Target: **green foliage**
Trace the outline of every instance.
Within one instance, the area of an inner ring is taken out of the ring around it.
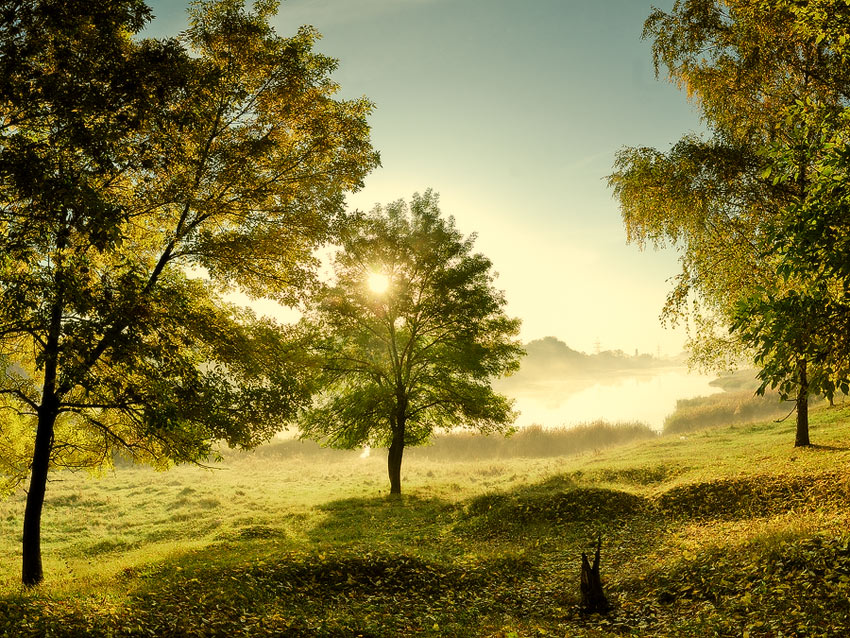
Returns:
[[[739,300],[758,288],[773,290],[778,284],[774,263],[765,257],[764,230],[793,193],[765,176],[764,148],[783,131],[778,130],[774,104],[795,99],[806,64],[797,60],[792,37],[788,38],[789,12],[777,3],[721,2],[713,0],[679,0],[669,13],[656,8],[644,24],[644,38],[651,38],[656,69],[666,68],[670,77],[698,104],[710,133],[710,139],[687,135],[666,154],[650,148],[625,148],[618,154],[609,182],[619,199],[630,242],[662,244],[670,242],[679,249],[682,272],[676,279],[662,316],[669,321],[689,320],[689,344],[694,361],[705,367],[727,368],[745,354],[738,337],[727,332]]]
[[[0,412],[0,478],[0,500],[14,491],[25,479],[29,468],[29,462],[32,457],[32,443],[30,435],[30,425],[27,419],[16,414],[8,408]]]
[[[516,370],[522,349],[516,339],[520,321],[504,315],[505,296],[494,287],[490,260],[473,251],[474,236],[464,239],[451,218],[442,219],[436,194],[415,195],[409,206],[401,200],[362,216],[345,233],[334,262],[336,281],[320,288],[312,302],[310,323],[321,339],[318,349],[323,393],[299,422],[303,434],[343,449],[366,445],[392,448],[390,467],[399,467],[404,446],[425,443],[435,430],[463,426],[486,432],[504,432],[515,418],[509,400],[491,390],[492,379]],[[382,277],[386,290],[371,289],[370,282],[373,277]],[[390,472],[394,491],[401,488]]]
[[[762,367],[762,387],[777,387],[785,396],[791,391],[801,356],[815,365],[809,376],[810,388],[830,398],[840,392],[847,394],[850,382],[850,344],[846,327],[850,321],[850,271],[847,267],[850,243],[844,221],[847,217],[849,173],[846,148],[850,111],[805,100],[784,108],[785,120],[796,128],[796,136],[789,142],[774,144],[768,155],[776,167],[774,181],[781,183],[806,183],[805,195],[784,211],[784,215],[769,231],[771,253],[778,262],[777,269],[786,282],[794,283],[796,289],[773,295],[762,291],[743,300],[739,305],[735,327],[755,352]]]
[[[178,40],[133,40],[149,13],[141,1],[65,9],[55,16],[37,2],[4,12],[2,109],[0,242],[4,251],[0,269],[3,372],[0,390],[25,413],[36,414],[48,403],[58,403],[54,459],[60,462],[87,445],[91,465],[108,460],[114,447],[123,447],[139,459],[184,461],[206,457],[211,439],[250,446],[268,437],[306,399],[294,342],[300,338],[221,301],[220,292],[235,287],[290,303],[298,299],[313,267],[312,249],[328,238],[342,211],[341,193],[358,186],[377,158],[368,145],[367,101],[334,101],[335,86],[328,77],[336,62],[311,51],[316,34],[307,28],[289,39],[276,35],[267,22],[273,2],[257,13],[245,12],[241,2],[195,2],[188,31]]]
[[[846,290],[821,264],[847,261],[844,254],[835,254],[830,233],[819,232],[819,240],[803,229],[834,203],[824,197],[817,183],[841,181],[835,163],[819,166],[819,157],[835,144],[831,123],[844,111],[850,83],[846,62],[846,39],[825,24],[847,23],[850,13],[847,3],[725,0],[677,0],[669,13],[656,8],[645,23],[644,36],[652,38],[656,70],[666,66],[669,76],[696,101],[712,136],[711,142],[687,136],[667,154],[650,149],[625,149],[618,156],[610,182],[620,200],[630,239],[659,243],[668,240],[680,247],[683,270],[665,308],[665,316],[676,319],[692,315],[696,329],[692,352],[697,362],[728,364],[724,356],[752,352],[760,369],[761,389],[777,386],[783,398],[796,394],[798,413],[797,445],[809,445],[806,399],[810,392],[832,395],[846,378]],[[817,246],[818,257],[805,265],[787,246]]]
[[[733,314],[736,296],[755,286],[769,286],[776,276],[770,264],[761,257],[757,242],[764,220],[764,210],[755,204],[766,195],[759,192],[753,173],[759,168],[753,149],[717,131],[713,140],[706,141],[694,136],[685,137],[666,153],[649,148],[625,148],[618,153],[609,183],[619,201],[628,239],[643,247],[648,244],[663,246],[669,242],[678,249],[682,271],[676,278],[663,310],[662,319],[674,325],[688,319],[689,347],[693,359],[704,367],[727,369],[735,364],[743,354],[739,344],[721,329]]]
[[[379,159],[368,143],[367,100],[335,100],[334,60],[311,51],[318,34],[306,27],[288,39],[277,35],[268,22],[278,3],[259,2],[252,13],[236,0],[192,2],[188,30],[178,38],[155,41],[135,37],[151,14],[141,0],[102,3],[0,2],[0,182],[0,395],[22,415],[37,421],[25,548],[37,545],[40,510],[48,465],[107,465],[116,449],[159,466],[208,458],[215,440],[248,447],[268,438],[310,398],[296,331],[283,329],[222,301],[222,294],[234,289],[292,304],[298,301],[312,278],[315,248],[331,238],[344,214],[343,193],[357,188]],[[27,582],[42,578],[35,566]]]

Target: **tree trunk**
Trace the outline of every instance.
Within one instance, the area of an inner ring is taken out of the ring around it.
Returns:
[[[797,413],[795,447],[799,447],[810,446],[808,416],[808,401],[809,389],[807,377],[807,363],[805,359],[801,359],[799,363],[799,387],[796,402],[796,411]]]
[[[31,472],[31,477],[25,510],[22,543],[22,583],[26,586],[38,585],[43,579],[40,539],[41,535],[41,519],[49,467],[53,445],[54,427],[59,411],[60,401],[56,391],[58,370],[59,346],[62,326],[63,288],[61,274],[57,274],[58,294],[51,310],[49,331],[43,352],[45,356],[41,404],[38,409],[38,419]]]
[[[41,518],[46,488],[49,464],[52,450],[54,425],[57,415],[55,397],[53,401],[44,401],[39,412],[29,489],[27,493],[22,542],[22,583],[26,586],[38,585],[43,579],[43,573],[40,541],[41,533]]]
[[[591,567],[586,553],[582,553],[582,563],[580,584],[582,600],[582,610],[586,613],[605,613],[610,609],[610,605],[603,591],[601,582],[600,565],[601,535],[598,539],[593,565]]]
[[[402,459],[404,447],[404,434],[403,429],[394,431],[393,438],[388,453],[388,471],[391,489],[389,494],[401,494],[401,479],[400,475]]]

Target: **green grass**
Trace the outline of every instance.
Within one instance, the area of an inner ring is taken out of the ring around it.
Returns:
[[[682,434],[711,427],[750,423],[772,419],[794,418],[794,401],[790,400],[783,401],[777,392],[769,390],[763,395],[757,395],[756,391],[760,384],[756,377],[756,370],[742,370],[716,378],[711,384],[724,390],[720,393],[678,400],[674,412],[666,417],[663,426],[663,433],[667,435]],[[813,396],[809,398],[810,408],[817,408],[827,403],[826,398]],[[840,395],[834,398],[835,403],[843,405],[848,397]]]
[[[794,407],[794,402],[782,402],[776,394],[772,393],[765,396],[758,396],[752,391],[744,390],[678,400],[675,411],[665,418],[663,429],[664,434],[680,434],[710,427],[728,425],[734,423],[748,423],[770,419],[780,419],[786,417]]]
[[[182,466],[164,473],[124,466],[99,479],[62,473],[49,485],[44,517],[45,584],[31,592],[18,586],[22,495],[0,502],[0,636],[546,636],[850,636],[850,409],[822,409],[812,413],[812,448],[794,450],[792,420],[721,427],[563,456],[484,456],[442,460],[431,450],[410,451],[403,464],[404,497],[388,498],[385,455],[322,451],[308,444],[278,443],[247,454],[228,453],[218,470]],[[592,547],[598,533],[602,535],[602,575],[615,609],[605,617],[580,614],[578,576],[581,553]]]

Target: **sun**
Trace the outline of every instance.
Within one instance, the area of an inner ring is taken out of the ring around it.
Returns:
[[[371,272],[368,276],[367,284],[370,290],[378,294],[384,293],[389,287],[390,282],[389,277],[381,273]]]

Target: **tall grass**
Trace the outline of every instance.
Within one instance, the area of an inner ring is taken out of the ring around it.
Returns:
[[[572,427],[545,428],[539,425],[525,427],[508,436],[495,434],[488,435],[459,431],[435,435],[427,445],[408,448],[405,453],[406,458],[440,461],[530,457],[543,458],[576,454],[605,448],[638,440],[655,438],[657,433],[644,423],[636,422],[611,423],[601,420]],[[277,441],[258,448],[251,454],[259,459],[293,459],[300,458],[327,461],[356,459],[362,450],[337,450],[323,447],[309,440],[290,439]],[[238,453],[224,451],[225,458],[238,457]]]
[[[776,394],[758,396],[750,391],[738,391],[678,400],[675,411],[664,420],[663,434],[678,434],[705,428],[780,418],[786,416],[793,407],[793,403],[782,402]]]
[[[653,438],[658,434],[647,425],[639,422],[611,423],[602,420],[573,427],[546,428],[536,425],[525,427],[508,437],[495,435],[487,436],[470,433],[453,433],[436,436],[430,444],[410,451],[412,457],[436,460],[456,460],[486,458],[543,457],[565,456],[604,448],[637,440]]]

